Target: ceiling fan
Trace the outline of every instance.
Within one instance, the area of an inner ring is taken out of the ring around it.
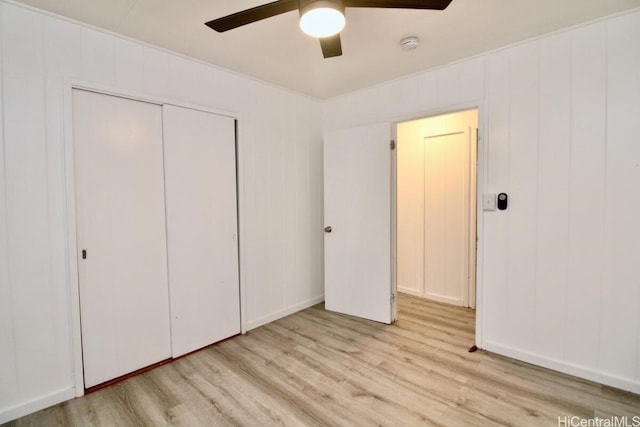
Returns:
[[[344,11],[346,7],[422,9],[444,10],[453,0],[278,0],[206,22],[205,25],[219,32],[224,32],[254,22],[298,9],[300,16],[300,26],[304,32],[319,39],[324,58],[334,57],[342,55],[340,32],[345,24]]]

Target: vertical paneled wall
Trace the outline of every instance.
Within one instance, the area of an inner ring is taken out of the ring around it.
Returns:
[[[480,328],[483,348],[640,393],[640,229],[637,220],[640,209],[640,145],[637,138],[640,133],[640,11],[636,11],[487,54],[473,59],[330,100],[324,104],[326,129],[344,128],[374,122],[400,120],[479,104],[481,146],[479,194],[506,192],[511,196],[508,211],[482,212],[479,234],[482,257],[478,266],[480,287]]]
[[[12,4],[0,2],[0,125],[0,366],[0,422],[75,395],[73,385],[69,276],[66,241],[68,235],[65,190],[63,93],[65,79],[76,79],[112,88],[228,111],[239,115],[240,151],[241,260],[243,264],[246,308],[244,315],[249,329],[322,300],[322,165],[321,108],[317,101],[175,55]]]
[[[635,218],[640,207],[640,150],[635,136],[640,132],[640,49],[636,46],[640,36],[640,14],[636,12],[597,23],[488,55],[488,192],[507,192],[511,195],[509,211],[485,213],[484,344],[486,348],[640,392],[640,373],[638,369],[640,334],[640,264],[640,231]]]
[[[617,19],[607,26],[606,42],[607,62],[607,81],[605,175],[604,251],[601,314],[602,323],[599,332],[599,364],[602,369],[625,378],[631,377],[640,378],[640,256],[640,227],[638,221],[640,209],[640,147],[638,135],[640,135],[640,55],[640,20],[637,15]]]

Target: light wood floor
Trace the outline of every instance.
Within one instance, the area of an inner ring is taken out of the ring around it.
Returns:
[[[200,351],[182,359],[85,396],[11,422],[9,426],[99,425],[104,426],[147,425],[214,426],[218,425],[259,426],[283,425],[290,426],[480,426],[497,425],[530,426],[558,426],[558,417],[573,416],[584,418],[619,416],[640,416],[640,396],[529,365],[481,351],[468,354],[467,349],[473,344],[474,311],[401,295],[399,299],[399,319],[392,327],[326,311],[319,305]]]

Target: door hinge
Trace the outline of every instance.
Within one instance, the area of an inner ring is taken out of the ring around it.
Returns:
[[[391,140],[390,143],[390,149],[393,150],[397,147],[396,146],[395,140]]]
[[[395,303],[396,298],[396,294],[394,293],[392,293],[390,299],[392,304]]]

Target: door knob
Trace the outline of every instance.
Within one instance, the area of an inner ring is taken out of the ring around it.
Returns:
[[[326,233],[330,233],[332,232],[332,228],[331,226],[327,226],[324,228],[324,232]]]

